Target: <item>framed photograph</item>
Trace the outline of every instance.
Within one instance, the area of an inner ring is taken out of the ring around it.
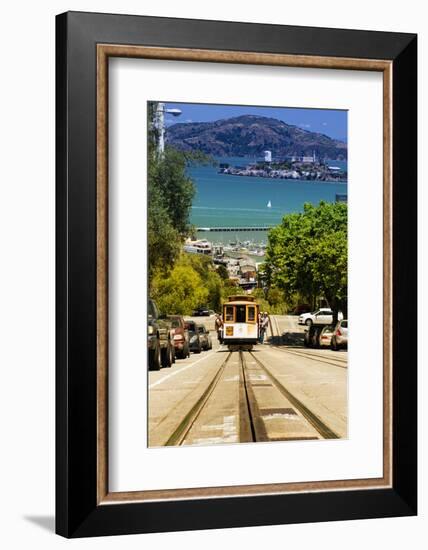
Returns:
[[[57,124],[57,224],[56,517],[58,535],[75,537],[416,515],[417,511],[416,331],[409,319],[416,319],[416,93],[417,37],[409,34],[70,12],[57,16],[56,106]]]

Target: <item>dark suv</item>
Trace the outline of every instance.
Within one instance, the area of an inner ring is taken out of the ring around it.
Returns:
[[[162,367],[171,367],[175,357],[173,342],[171,340],[171,333],[170,322],[165,318],[161,318],[157,307],[154,301],[150,299],[148,301],[148,364],[150,370],[158,370]]]

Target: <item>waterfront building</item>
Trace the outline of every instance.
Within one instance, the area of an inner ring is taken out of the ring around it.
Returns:
[[[312,156],[303,156],[301,162],[305,163],[309,163],[314,164],[316,163],[316,154],[314,150]]]
[[[265,162],[269,162],[268,163],[272,162],[272,154],[270,150],[266,150],[265,152],[264,150],[264,158]]]
[[[186,239],[183,249],[186,252],[197,254],[212,255],[212,244],[208,241],[204,239],[198,240]]]

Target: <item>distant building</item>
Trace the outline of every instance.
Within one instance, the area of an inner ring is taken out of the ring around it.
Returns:
[[[312,156],[303,156],[302,158],[302,162],[305,163],[316,163],[316,154],[314,150]]]
[[[242,278],[247,280],[248,281],[255,281],[255,280],[257,276],[257,269],[254,263],[246,261],[245,261],[240,264],[240,271]]]
[[[264,152],[264,158],[265,162],[272,162],[272,155],[271,151],[267,150],[265,151]]]
[[[186,239],[183,249],[186,252],[190,253],[208,255],[212,255],[212,246],[210,242],[204,239],[198,240],[194,240],[190,239]]]

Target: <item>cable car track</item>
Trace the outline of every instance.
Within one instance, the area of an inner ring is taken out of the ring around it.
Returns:
[[[275,336],[273,328],[273,324],[275,324],[276,332],[276,336],[280,336],[281,334],[279,328],[278,322],[275,316],[270,315],[269,318],[269,322],[271,330],[271,334],[273,338]]]
[[[239,395],[239,403],[236,403],[236,397],[230,404],[239,420],[237,424],[237,438],[234,442],[242,443],[313,439],[335,439],[341,437],[332,430],[312,411],[274,376],[268,367],[252,351],[228,352],[228,354],[197,401],[187,413],[165,443],[166,446],[177,446],[190,444],[212,444],[212,433],[206,436],[206,442],[199,435],[210,426],[205,426],[204,413],[206,418],[224,418],[224,405],[217,400],[215,394],[224,396],[226,386],[220,386],[232,381],[239,384],[238,392],[230,395]],[[272,423],[267,422],[267,417],[272,418],[272,410],[277,411],[277,418],[288,418],[293,420],[284,421],[281,433],[271,429]],[[227,367],[235,373],[239,373],[232,379],[225,375]],[[214,438],[216,443],[228,443],[227,437],[224,441],[219,436]],[[276,405],[276,409],[266,408],[272,398],[272,406]],[[237,359],[236,363],[231,362],[232,357]]]
[[[343,358],[339,356],[338,357],[327,355],[323,355],[319,353],[315,352],[313,353],[309,351],[304,348],[297,348],[299,349],[292,348],[294,349],[290,349],[290,351],[304,355],[302,354],[304,354],[308,356],[317,357],[326,360],[337,361],[335,362],[347,364],[347,358]],[[287,350],[288,352],[288,347]]]
[[[317,362],[321,362],[333,366],[340,368],[347,368],[347,360],[337,357],[328,357],[315,352],[316,353],[312,353],[307,351],[285,348],[273,345],[272,348],[282,352],[289,353],[298,356],[310,359]],[[269,319],[272,337],[279,336],[281,335],[277,319],[273,316],[270,316]],[[274,332],[273,325],[275,325],[275,330]]]
[[[284,353],[288,353],[296,356],[305,358],[310,359],[318,363],[324,363],[336,367],[340,368],[347,369],[347,362],[340,359],[333,359],[329,360],[329,358],[322,356],[318,354],[305,353],[304,351],[300,351],[293,349],[293,350],[281,348],[277,346],[272,346],[273,349],[280,351]],[[336,363],[333,361],[337,361]]]
[[[341,438],[332,430],[313,412],[300,400],[284,386],[256,356],[253,352],[248,352],[250,355],[263,370],[272,382],[281,393],[306,419],[324,439],[336,439]]]
[[[194,424],[200,415],[215,389],[227,364],[231,358],[232,352],[229,352],[226,358],[217,370],[209,385],[207,387],[198,400],[188,412],[178,426],[171,435],[165,444],[165,446],[173,446],[182,445],[186,437],[192,428]]]
[[[240,385],[244,387],[246,411],[247,411],[244,415],[240,414],[241,426],[241,433],[247,433],[251,430],[252,438],[252,442],[270,441],[269,440],[265,427],[262,421],[262,418],[252,386],[248,376],[248,372],[243,351],[239,351],[240,367]],[[242,413],[242,399],[240,399],[240,413]],[[249,426],[248,428],[245,424]]]

